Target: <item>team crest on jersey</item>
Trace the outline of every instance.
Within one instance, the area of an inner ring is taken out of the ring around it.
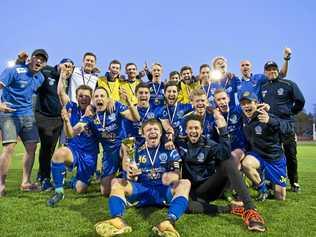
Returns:
[[[159,160],[163,163],[165,163],[167,161],[168,157],[166,153],[161,153],[159,156]]]
[[[155,117],[155,114],[153,112],[149,112],[147,115],[147,118],[150,119]]]
[[[263,90],[262,93],[262,97],[265,97],[267,93],[267,90]]]
[[[111,113],[108,118],[110,122],[111,121],[112,122],[116,120],[116,116],[115,113]]]
[[[262,127],[259,125],[258,124],[255,128],[255,131],[257,135],[262,135]]]
[[[226,91],[227,93],[231,93],[232,91],[232,87],[231,86],[227,88]]]
[[[153,88],[151,86],[150,88],[150,92],[153,92]]]
[[[277,94],[280,96],[284,94],[284,89],[283,88],[279,88],[277,91]]]
[[[48,78],[48,82],[50,86],[53,86],[55,82],[55,79],[51,78]]]
[[[211,88],[211,90],[210,90],[213,95],[214,93],[216,89],[217,88]]]
[[[236,124],[238,121],[237,115],[235,114],[234,114],[230,117],[230,121],[232,124]]]
[[[204,153],[200,152],[202,153],[199,153],[197,157],[197,161],[202,163],[203,162],[204,162],[205,157]]]
[[[16,68],[16,70],[18,74],[22,73],[26,73],[27,72],[26,68]]]

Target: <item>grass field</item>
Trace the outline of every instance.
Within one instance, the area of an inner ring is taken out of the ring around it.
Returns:
[[[20,143],[12,162],[7,182],[7,196],[0,199],[0,237],[12,236],[58,236],[96,236],[93,225],[98,221],[108,218],[107,200],[100,196],[97,185],[92,185],[87,194],[83,195],[76,194],[70,190],[66,190],[66,198],[57,208],[50,208],[45,205],[51,193],[23,193],[19,191],[19,185],[21,178],[21,160],[23,153],[23,149]],[[263,203],[258,203],[257,207],[264,217],[267,225],[268,231],[262,234],[250,233],[242,224],[241,218],[230,215],[224,215],[213,217],[202,215],[184,215],[177,224],[177,228],[182,236],[201,236],[205,237],[212,236],[252,236],[256,235],[265,236],[316,236],[316,145],[310,144],[299,145],[299,173],[302,190],[299,194],[288,192],[287,200],[283,202],[269,200]],[[165,217],[166,209],[148,208],[144,209],[127,209],[126,219],[134,231],[127,236],[151,236],[151,227]],[[35,176],[37,167],[36,163],[32,174]]]

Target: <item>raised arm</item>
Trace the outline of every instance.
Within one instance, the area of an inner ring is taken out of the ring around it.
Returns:
[[[60,67],[61,67],[59,81],[58,80],[57,92],[60,102],[63,105],[61,106],[65,106],[69,101],[70,103],[70,99],[66,92],[65,84],[67,83],[67,79],[68,79],[67,75],[67,71],[66,70],[65,65],[61,64]]]
[[[285,78],[287,76],[288,68],[288,63],[291,58],[292,52],[290,48],[285,48],[284,50],[283,59],[284,57],[284,62],[281,69],[280,70],[280,76],[281,78]]]
[[[128,106],[128,110],[121,112],[121,115],[127,119],[134,122],[139,121],[140,121],[140,116],[137,109],[135,105],[132,104],[130,99],[127,94],[123,89],[121,92],[121,97],[125,100],[127,101]]]

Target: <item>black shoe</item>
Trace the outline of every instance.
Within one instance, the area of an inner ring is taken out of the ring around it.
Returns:
[[[267,198],[268,200],[269,194],[268,190],[267,192],[260,192],[257,198],[256,199],[257,201],[262,202],[266,200]]]
[[[64,199],[64,193],[60,192],[55,192],[51,198],[47,201],[47,205],[51,207],[57,206],[56,205],[57,203]]]
[[[51,179],[44,179],[41,184],[41,191],[46,191],[48,192],[53,190],[54,188],[50,180]]]
[[[291,186],[291,191],[294,192],[300,192],[301,190],[300,185],[297,183],[293,183]]]

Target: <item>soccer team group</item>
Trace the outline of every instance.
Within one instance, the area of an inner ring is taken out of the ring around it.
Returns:
[[[127,206],[168,206],[167,217],[152,228],[153,232],[159,236],[180,236],[175,227],[176,221],[185,213],[202,213],[210,215],[228,213],[239,215],[249,230],[262,232],[266,230],[265,224],[250,195],[244,177],[249,179],[258,192],[257,201],[263,201],[272,196],[278,200],[285,200],[287,177],[294,193],[300,191],[297,172],[296,143],[293,117],[303,109],[305,101],[301,91],[293,81],[285,79],[292,50],[285,48],[282,69],[273,61],[266,62],[263,74],[253,74],[250,60],[244,60],[240,62],[241,77],[227,71],[227,60],[223,57],[215,57],[210,64],[200,65],[198,76],[194,76],[191,66],[183,66],[180,71],[170,72],[168,80],[162,80],[163,66],[155,62],[149,69],[146,64],[139,73],[135,63],[125,64],[126,77],[122,73],[121,62],[112,59],[104,76],[97,76],[100,72],[96,66],[96,55],[90,52],[84,54],[82,67],[76,67],[71,59],[65,58],[55,66],[47,66],[48,54],[44,49],[36,49],[29,58],[25,52],[19,54],[15,66],[6,68],[0,76],[0,88],[2,92],[0,107],[0,127],[3,147],[0,159],[0,197],[5,195],[5,183],[10,161],[19,137],[24,144],[23,175],[20,189],[24,191],[43,190],[55,190],[52,196],[46,203],[53,208],[64,199],[64,182],[66,170],[76,169],[76,175],[67,184],[79,193],[86,193],[92,177],[97,173],[100,177],[100,188],[102,195],[108,197],[110,219],[95,224],[96,232],[102,236],[111,236],[131,232],[131,228],[123,218]],[[37,144],[40,140],[38,183],[31,183],[31,174]],[[224,197],[228,193],[234,193],[236,199],[225,206],[213,205],[212,201]],[[102,167],[98,169],[99,142],[102,147]],[[64,145],[55,149],[58,140]]]

